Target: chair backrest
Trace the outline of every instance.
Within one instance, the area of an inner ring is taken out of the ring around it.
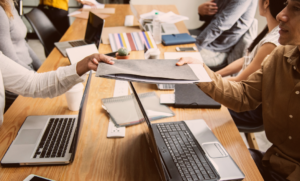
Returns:
[[[35,31],[39,39],[43,45],[45,50],[45,55],[48,56],[53,49],[55,47],[54,42],[58,42],[62,36],[55,27],[45,14],[39,9],[37,8],[33,8],[30,12],[24,15],[31,25]]]
[[[256,38],[258,29],[258,22],[255,18],[252,24],[248,30],[240,39],[230,52],[227,58],[227,63],[229,64],[238,59],[244,56],[247,51],[247,49],[255,38]]]

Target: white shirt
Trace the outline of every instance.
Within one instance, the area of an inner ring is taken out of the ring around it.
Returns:
[[[251,52],[252,53],[248,53],[248,55],[244,56],[244,63],[242,68],[240,72],[238,73],[240,74],[253,60],[258,51],[261,46],[267,43],[271,43],[275,45],[276,47],[280,45],[280,43],[278,41],[280,35],[279,32],[279,26],[276,26],[273,30],[266,35],[254,48]]]
[[[39,97],[43,98],[50,97],[50,98],[55,97],[64,93],[77,83],[84,81],[84,77],[77,76],[76,68],[76,64],[70,66],[58,68],[56,71],[52,71],[44,73],[37,73],[33,71],[27,69],[2,54],[0,50],[0,126],[3,122],[3,115],[5,104],[5,90],[7,90],[20,95],[28,97]]]

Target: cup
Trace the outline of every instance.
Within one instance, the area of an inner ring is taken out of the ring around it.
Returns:
[[[69,90],[65,93],[69,110],[74,111],[78,111],[79,109],[83,94],[83,89],[84,87],[82,83],[79,83],[75,85]]]
[[[145,54],[145,59],[159,59],[160,55],[160,50],[157,48],[151,48],[153,49],[149,49]]]

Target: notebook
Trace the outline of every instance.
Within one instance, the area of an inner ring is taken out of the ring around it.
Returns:
[[[119,48],[124,47],[128,49],[130,51],[137,51],[144,50],[144,44],[146,45],[148,49],[153,48],[157,48],[157,47],[150,32],[143,32],[139,31],[141,32],[125,33],[110,33],[109,36],[109,40],[111,47],[112,51],[117,51]]]
[[[187,33],[183,33],[181,34],[164,35],[162,35],[162,41],[163,45],[167,46],[170,45],[175,45],[186,44],[195,43],[196,41],[196,39],[192,37],[188,34]]]
[[[174,107],[183,108],[212,108],[217,109],[221,108],[221,104],[215,101],[204,93],[196,84],[176,84],[175,87],[175,102]]]
[[[124,96],[108,98],[102,99],[103,108],[108,112],[112,120],[115,124],[117,126],[127,126],[141,123],[142,120],[138,119],[142,117],[136,110],[138,107],[137,103],[134,100],[134,95],[127,95],[129,96]],[[139,94],[139,96],[144,106],[145,106],[146,112],[150,120],[156,120],[168,117],[171,117],[175,115],[167,106],[163,105],[160,104],[158,96],[153,92],[149,92],[147,93]]]

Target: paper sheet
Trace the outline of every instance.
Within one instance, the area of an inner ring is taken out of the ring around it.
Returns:
[[[86,12],[90,11],[96,14],[98,13],[103,14],[115,14],[115,8],[101,8],[99,9],[81,9],[83,12],[88,11]]]
[[[74,12],[69,14],[68,16],[79,18],[84,19],[88,19],[89,13],[88,11],[76,11]],[[93,13],[95,14],[99,17],[103,19],[104,19],[110,16],[111,15],[105,14],[97,13]]]
[[[203,60],[201,54],[198,52],[165,52],[164,54],[164,58],[167,59],[180,59],[182,57],[191,57],[199,60],[203,62]]]
[[[70,62],[71,64],[75,64],[80,61],[86,57],[95,53],[99,53],[97,47],[96,48],[95,44],[90,44],[88,45],[87,45],[76,47],[66,49],[67,54]],[[95,73],[95,71],[92,72]]]
[[[153,18],[156,12],[157,13],[159,14],[157,15],[162,15],[166,13],[153,9],[155,10],[150,11],[152,12],[142,14],[141,13],[140,18],[145,19],[153,19]]]
[[[159,15],[159,18],[158,18],[161,23],[168,23],[173,24],[184,20],[188,20],[189,18],[185,16],[179,15],[176,14],[170,11],[171,12],[166,13],[162,15]]]
[[[95,0],[83,0],[86,1],[93,3],[95,6],[84,5],[83,8],[83,9],[87,9],[100,8],[104,8],[105,6],[105,5],[100,3]]]

